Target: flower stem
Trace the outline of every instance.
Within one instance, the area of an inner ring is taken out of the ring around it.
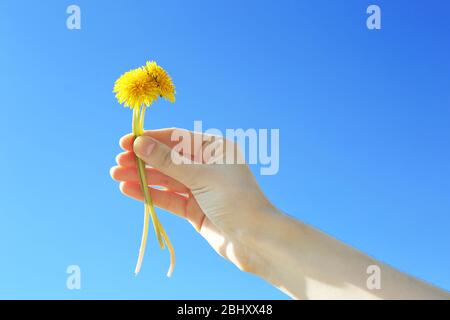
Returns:
[[[144,222],[141,242],[137,264],[135,270],[135,274],[138,274],[142,265],[143,259],[145,252],[148,234],[149,224],[151,218],[158,241],[161,248],[164,249],[166,243],[169,250],[171,263],[167,275],[170,277],[173,271],[175,262],[175,256],[173,247],[169,239],[156,214],[151,196],[149,191],[146,174],[144,161],[136,156],[136,160],[138,167],[138,171],[141,188],[144,195],[145,204],[144,205]],[[132,124],[133,134],[136,138],[144,133],[144,119],[146,107],[145,106],[141,108],[135,108],[133,111],[133,117]]]
[[[148,218],[150,214],[154,227],[155,233],[157,237],[160,247],[164,249],[164,243],[162,239],[160,230],[159,229],[160,223],[155,211],[153,203],[148,187],[145,170],[145,164],[140,158],[137,159],[139,175],[140,178],[141,188],[143,192],[145,201],[146,213],[144,223]],[[144,230],[148,231],[148,227]],[[144,225],[145,228],[145,222]],[[147,223],[148,225],[148,220]]]
[[[163,237],[166,244],[168,248],[170,255],[170,264],[169,269],[167,273],[167,277],[171,277],[173,273],[175,264],[175,252],[170,240],[161,224],[159,226]]]

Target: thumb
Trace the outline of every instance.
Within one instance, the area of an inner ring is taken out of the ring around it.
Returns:
[[[198,176],[198,172],[200,165],[191,163],[187,164],[186,160],[190,160],[183,157],[178,153],[159,141],[147,136],[140,136],[135,139],[133,149],[137,156],[147,164],[155,168],[165,174],[179,181],[189,187],[191,187],[193,183],[193,179]]]

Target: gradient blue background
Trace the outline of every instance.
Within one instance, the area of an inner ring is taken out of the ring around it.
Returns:
[[[160,211],[161,218],[174,243],[179,260],[172,280],[165,277],[169,256],[150,241],[142,273],[136,278],[133,274],[141,233],[142,205],[121,195],[108,173],[119,150],[118,139],[130,130],[131,112],[118,105],[111,91],[114,81],[123,72],[154,58],[172,74],[177,87],[176,105],[160,102],[148,113],[147,128],[173,127],[193,128],[193,120],[202,120],[205,128],[279,128],[281,132],[280,169],[278,176],[256,176],[268,196],[283,210],[396,267],[446,289],[450,289],[450,41],[450,1],[196,1],[0,1],[1,178],[0,193],[0,298],[287,298],[284,294],[257,278],[241,272],[214,252],[186,221]],[[371,31],[366,28],[366,7],[376,3],[382,8],[382,31]],[[66,29],[66,6],[75,3],[82,8],[82,30]],[[78,264],[82,271],[82,290],[66,290],[66,266]]]

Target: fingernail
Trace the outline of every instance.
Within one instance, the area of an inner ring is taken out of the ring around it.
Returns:
[[[146,157],[150,156],[156,145],[156,142],[152,139],[148,137],[142,136],[140,136],[135,139],[133,148],[136,154],[141,157]]]

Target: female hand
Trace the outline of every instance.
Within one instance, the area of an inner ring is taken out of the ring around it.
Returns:
[[[151,195],[156,206],[173,213],[188,220],[219,254],[232,262],[243,271],[254,272],[263,265],[262,258],[251,247],[251,234],[259,231],[258,223],[276,211],[263,194],[249,168],[243,161],[240,152],[235,144],[220,137],[210,136],[179,129],[163,129],[149,131],[135,140],[131,134],[124,136],[119,143],[125,151],[116,157],[118,166],[111,168],[111,177],[120,182],[120,190],[128,196],[143,202],[143,194],[139,183],[135,155],[144,160],[147,165],[147,178]],[[232,153],[232,164],[220,164],[230,160],[230,153]],[[181,143],[184,147],[178,152],[174,151]],[[166,190],[151,188],[155,186],[162,187]]]
[[[449,299],[449,293],[405,274],[305,224],[277,211],[264,196],[235,144],[222,138],[194,133],[179,129],[161,129],[147,132],[136,140],[129,134],[119,142],[126,151],[117,156],[118,166],[111,169],[111,176],[120,182],[121,191],[126,195],[142,201],[143,197],[138,179],[135,154],[151,166],[147,171],[149,186],[155,205],[187,219],[218,253],[229,260],[242,270],[255,273],[294,298],[325,299]],[[369,284],[367,269],[374,268],[380,273],[376,275],[382,284],[375,291]],[[155,189],[151,186],[163,186],[166,190]]]

